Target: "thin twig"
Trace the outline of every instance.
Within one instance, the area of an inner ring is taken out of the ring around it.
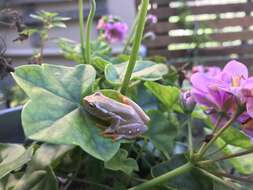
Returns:
[[[253,179],[251,179],[247,177],[242,177],[236,176],[229,174],[220,172],[216,172],[215,175],[220,176],[231,179],[243,182],[249,183],[253,183]]]

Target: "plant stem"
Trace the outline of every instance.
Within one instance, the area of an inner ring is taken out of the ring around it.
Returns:
[[[224,185],[232,189],[233,190],[238,190],[238,188],[234,185],[229,182],[224,181],[222,178],[218,177],[215,175],[203,169],[199,168],[197,168],[199,171],[208,177],[219,183]]]
[[[228,144],[226,143],[220,148],[219,148],[216,150],[212,152],[205,156],[208,157],[212,156],[218,153],[224,149]]]
[[[218,133],[214,134],[213,138],[206,144],[204,146],[200,152],[199,150],[199,156],[200,158],[205,154],[208,149],[218,138],[231,124],[235,121],[238,115],[238,113],[236,113],[229,119],[231,120],[228,120],[226,124],[218,131],[216,132]]]
[[[148,6],[149,4],[149,0],[142,0],[141,8],[139,13],[137,14],[140,14],[137,24],[137,26],[133,43],[133,47],[131,53],[131,54],[127,68],[125,74],[122,84],[121,89],[121,93],[124,94],[126,93],[131,77],[133,71],[135,66],[135,63],[137,59],[139,52],[140,45],[141,43],[145,25]]]
[[[144,190],[149,189],[147,190],[154,188],[152,187],[160,186],[167,182],[170,179],[177,176],[185,173],[191,170],[193,166],[192,163],[189,162],[177,168],[160,176],[159,176],[141,184],[136,186],[129,189],[127,190]]]
[[[253,179],[251,179],[248,177],[240,177],[225,173],[220,172],[216,172],[218,173],[215,173],[215,175],[220,176],[234,180],[241,181],[242,182],[251,183],[252,184],[253,183]]]
[[[128,53],[127,52],[127,49],[131,42],[132,42],[133,36],[134,36],[136,32],[136,28],[140,15],[140,11],[139,11],[135,19],[133,24],[129,35],[124,46],[123,53],[124,54]]]
[[[193,147],[192,132],[192,122],[191,115],[189,115],[188,118],[188,144],[190,155],[191,158],[193,154]]]
[[[253,149],[249,149],[251,150],[242,151],[234,154],[229,155],[219,158],[212,160],[207,160],[199,162],[199,164],[203,165],[204,164],[211,164],[215,162],[220,161],[231,159],[233,158],[242,156],[253,153]]]
[[[77,178],[73,178],[65,176],[68,178],[70,178],[75,182],[83,183],[99,187],[105,190],[112,190],[114,189],[108,186],[103,184],[99,184],[99,183],[84,179]]]
[[[86,59],[86,63],[90,64],[91,62],[91,43],[90,45],[91,39],[90,41],[91,35],[90,36],[91,32],[91,29],[95,13],[96,9],[96,4],[95,0],[92,0],[91,7],[88,18],[87,18],[86,35],[86,47],[85,51]]]
[[[85,53],[84,38],[84,23],[83,18],[84,20],[83,15],[83,0],[79,0],[79,21],[80,37],[80,41],[81,47],[82,57],[85,64]]]

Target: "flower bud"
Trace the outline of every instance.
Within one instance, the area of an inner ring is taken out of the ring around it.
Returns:
[[[187,91],[182,91],[181,94],[181,103],[183,108],[185,112],[192,112],[194,109],[196,105],[195,99],[194,98],[189,90]]]
[[[154,14],[151,14],[147,15],[147,23],[150,24],[155,24],[159,21],[158,20],[157,16],[153,15]]]

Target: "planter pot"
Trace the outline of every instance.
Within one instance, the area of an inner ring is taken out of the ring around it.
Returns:
[[[21,123],[21,116],[22,106],[19,107],[1,110],[0,113],[0,143],[24,143],[25,138]]]

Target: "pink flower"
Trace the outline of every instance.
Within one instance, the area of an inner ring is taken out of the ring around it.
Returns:
[[[191,76],[196,73],[205,73],[210,76],[214,76],[219,74],[221,71],[221,69],[220,68],[215,66],[205,67],[202,65],[197,65],[193,67],[191,71],[186,72],[186,79],[190,80]]]
[[[225,117],[225,121],[234,113],[236,112],[239,106],[244,108],[245,110],[237,119],[238,122],[242,124],[241,130],[253,139],[253,77],[249,77],[248,71],[247,67],[243,64],[237,61],[233,60],[226,64],[226,65],[222,71],[217,73],[212,76],[210,74],[198,72],[198,73],[192,75],[191,80],[193,86],[191,91],[197,103],[206,106],[210,112],[213,122],[215,122],[220,112],[225,113],[227,117]]]
[[[127,33],[128,29],[128,27],[126,23],[120,22],[117,22],[113,23],[106,23],[104,28],[105,32],[104,34],[106,39],[109,43],[114,43],[123,41]]]
[[[101,17],[98,22],[97,26],[96,27],[97,30],[104,30],[105,24],[106,24],[105,19],[104,17]]]

